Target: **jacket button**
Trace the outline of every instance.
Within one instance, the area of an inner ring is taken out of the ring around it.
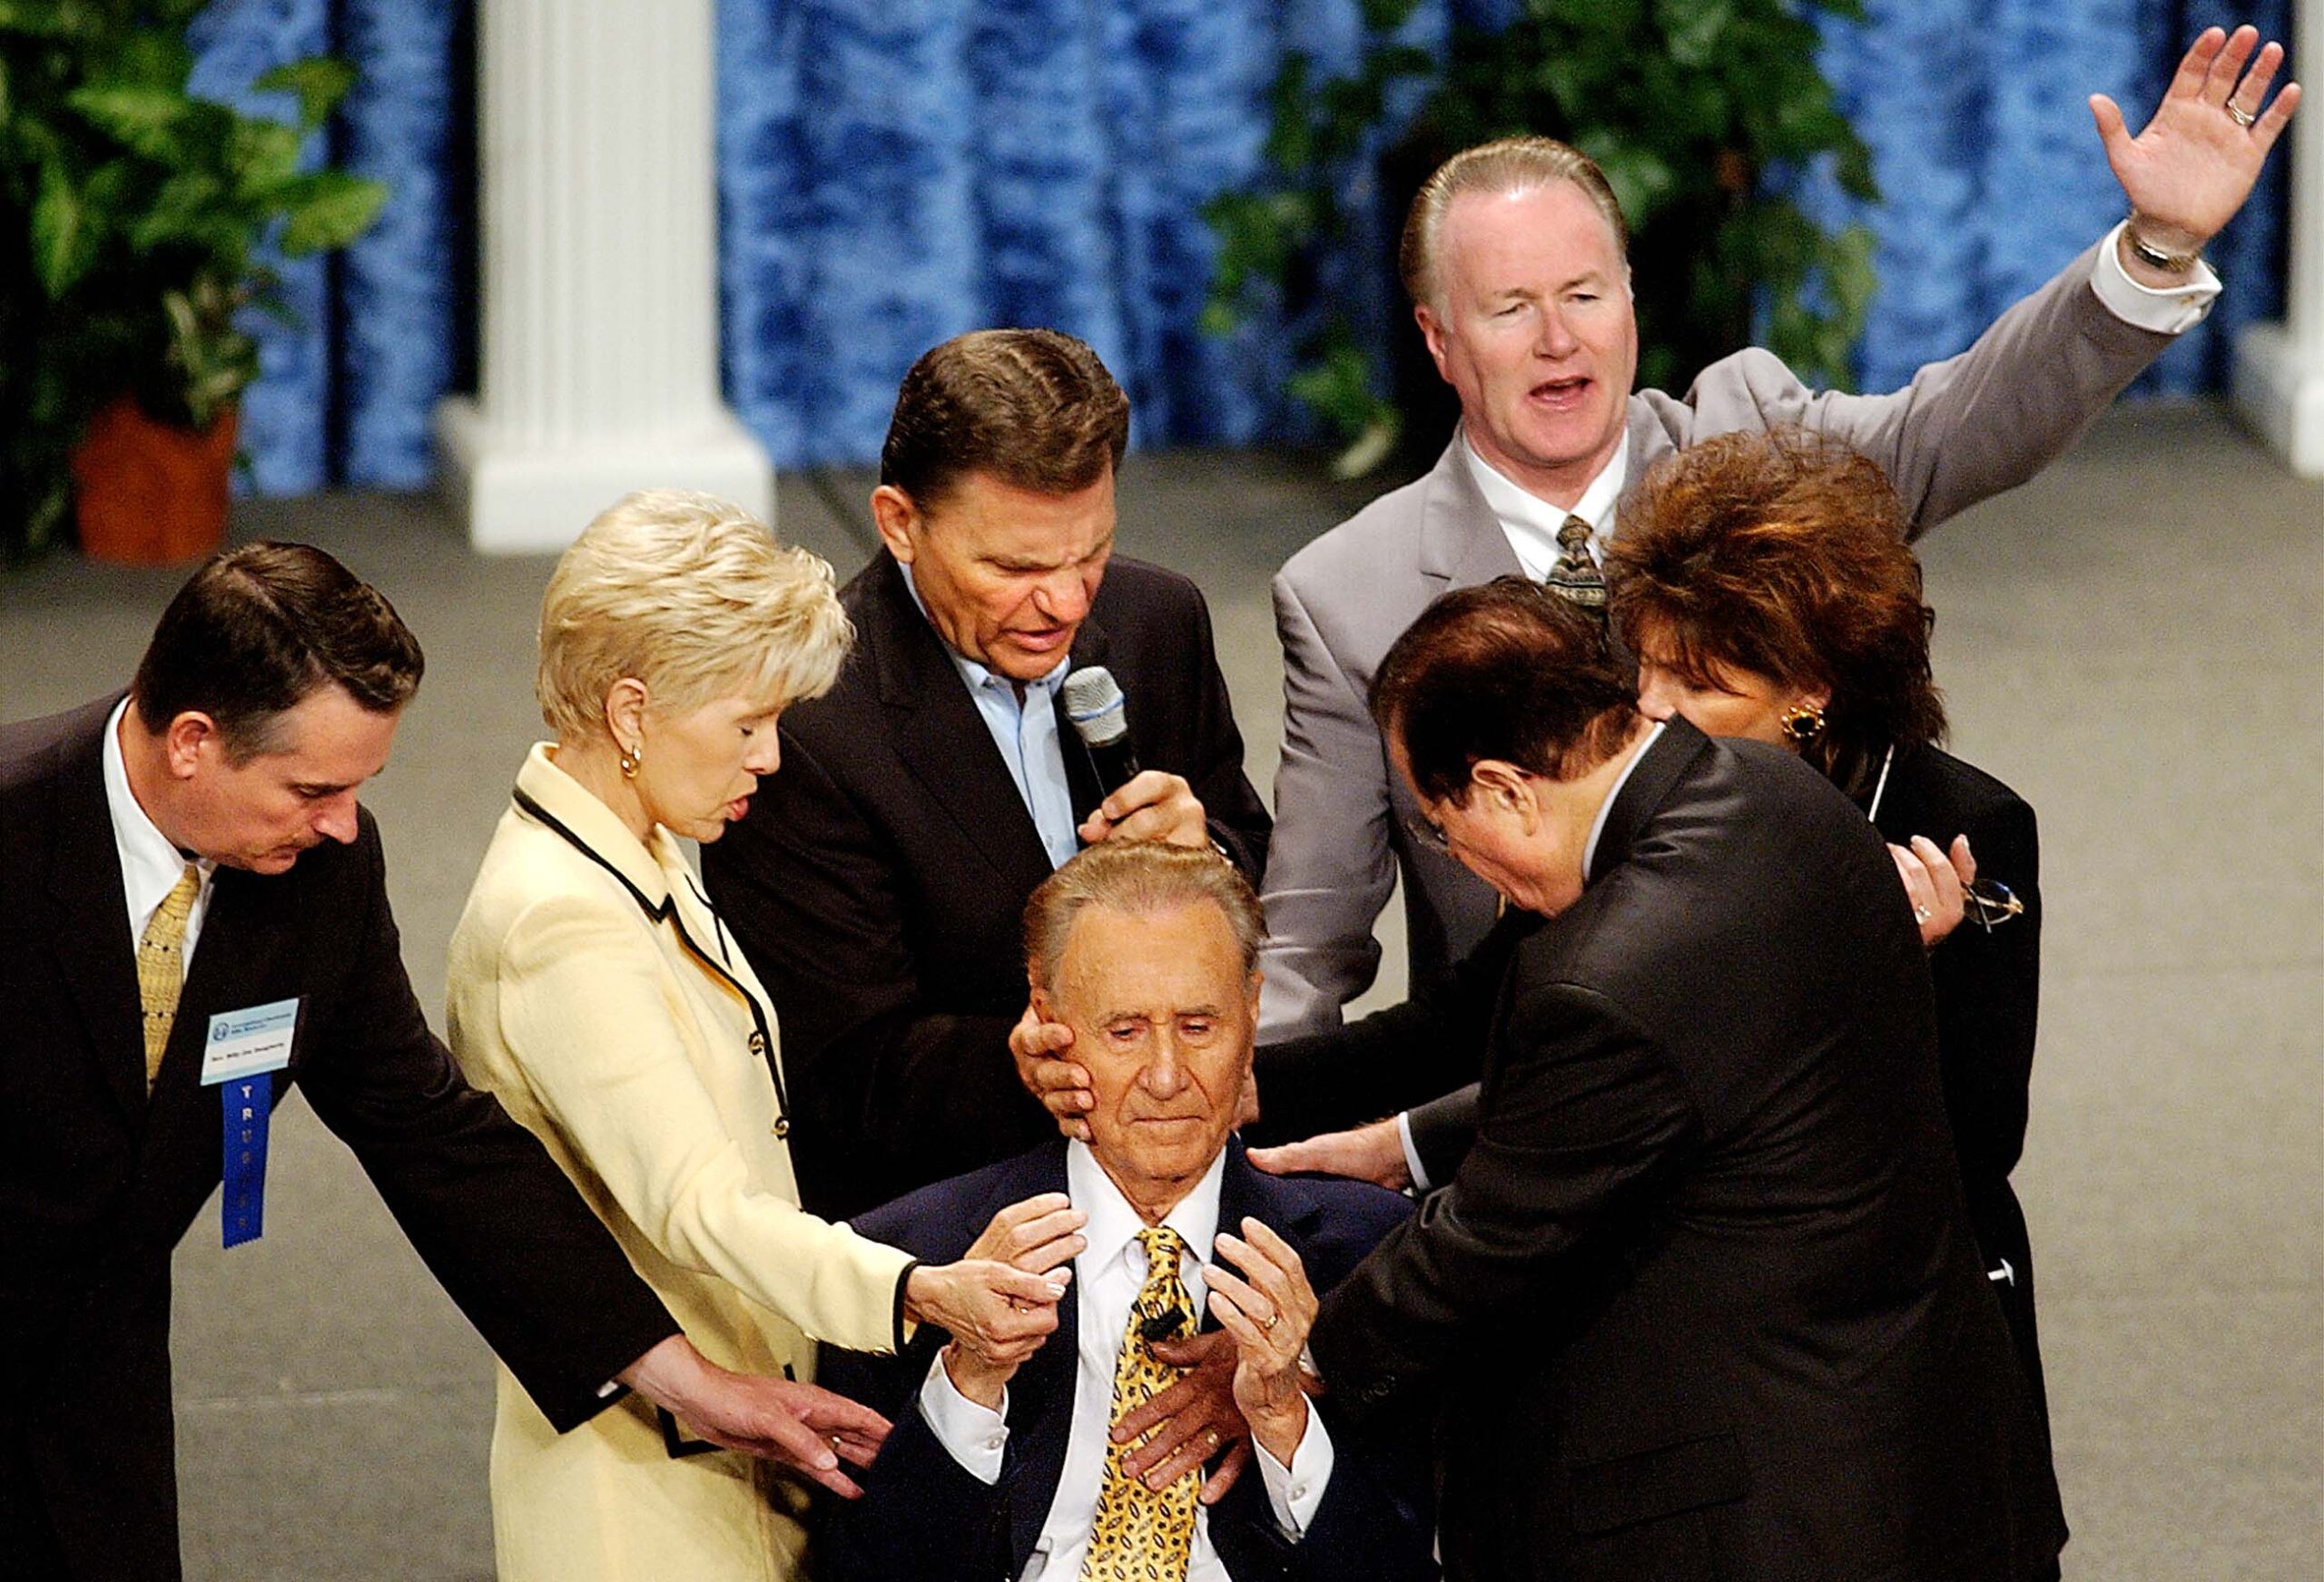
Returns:
[[[748,1037],[748,1049],[753,1057],[764,1058],[767,1052],[767,1041],[763,1032],[753,1030]]]
[[[786,1139],[791,1133],[791,1124],[787,1116],[778,1115],[773,1121],[771,1128],[773,1135],[779,1139]]]

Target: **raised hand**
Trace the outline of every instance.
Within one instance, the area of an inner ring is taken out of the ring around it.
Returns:
[[[1240,1271],[1240,1277],[1215,1265],[1207,1272],[1211,1311],[1236,1342],[1237,1360],[1233,1386],[1235,1398],[1258,1442],[1278,1463],[1290,1464],[1306,1429],[1308,1408],[1300,1376],[1300,1361],[1319,1305],[1296,1252],[1264,1223],[1247,1216],[1242,1222],[1244,1239],[1221,1233],[1215,1241],[1216,1254]]]
[[[1078,1233],[1087,1218],[1063,1194],[1046,1194],[1007,1207],[999,1212],[966,1253],[967,1261],[998,1263],[1034,1275],[1044,1274],[1067,1263],[1087,1247],[1086,1239]],[[1056,1331],[1059,1312],[1054,1302],[1026,1309],[1027,1325],[1006,1339],[987,1340],[973,1333],[958,1333],[943,1353],[948,1376],[964,1397],[997,1410],[1007,1382]]]
[[[2133,138],[2117,104],[2104,94],[2092,94],[2089,103],[2111,166],[2129,199],[2141,237],[2158,250],[2173,254],[2198,252],[2239,211],[2301,96],[2298,84],[2287,84],[2270,103],[2268,93],[2283,59],[2282,46],[2271,41],[2257,50],[2258,30],[2244,25],[2230,35],[2214,26],[2200,35],[2187,52],[2151,122]]]

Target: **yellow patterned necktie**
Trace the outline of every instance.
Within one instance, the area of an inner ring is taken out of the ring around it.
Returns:
[[[1108,1440],[1104,1474],[1081,1577],[1084,1582],[1183,1582],[1187,1571],[1201,1474],[1192,1470],[1158,1491],[1124,1471],[1123,1459],[1136,1446]],[[1149,1260],[1148,1274],[1135,1302],[1118,1362],[1108,1428],[1181,1377],[1184,1371],[1157,1361],[1147,1338],[1192,1334],[1192,1305],[1178,1272],[1187,1244],[1177,1232],[1163,1227],[1141,1229],[1137,1235]]]
[[[189,862],[177,883],[146,923],[137,948],[136,965],[143,1018],[146,1081],[150,1092],[158,1076],[173,1024],[183,981],[182,949],[186,927],[201,885],[198,868]]]

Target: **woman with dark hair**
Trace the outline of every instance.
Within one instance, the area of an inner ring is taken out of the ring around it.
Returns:
[[[2038,850],[2034,810],[2003,782],[1940,750],[1946,722],[1928,657],[1932,614],[1905,533],[1907,513],[1877,465],[1844,446],[1803,430],[1725,434],[1664,460],[1626,501],[1607,559],[1610,620],[1639,662],[1641,711],[1656,720],[1680,715],[1709,734],[1754,738],[1796,750],[1857,803],[1892,845],[1932,957],[1945,1093],[1974,1226],[2038,1402],[2043,1400],[2027,1228],[2007,1177],[2022,1154],[2035,1032],[2039,950]]]

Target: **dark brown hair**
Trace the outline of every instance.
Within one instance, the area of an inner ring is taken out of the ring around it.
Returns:
[[[222,552],[199,568],[164,611],[137,671],[132,688],[140,722],[148,732],[160,735],[179,714],[191,711],[208,714],[219,727],[230,759],[241,762],[271,750],[276,719],[325,684],[339,684],[361,707],[380,714],[399,709],[414,695],[425,665],[419,644],[386,599],[324,551],[300,543],[257,543]]]
[[[1824,729],[1803,747],[1804,754],[1852,795],[1866,791],[1888,745],[1905,748],[1943,739],[1946,722],[1928,657],[1933,613],[1923,599],[1919,567],[1905,539],[1908,522],[1903,504],[1877,464],[1839,442],[1801,428],[1720,435],[1658,463],[1625,501],[1607,557],[1610,619],[1622,639],[1699,686],[1720,686],[1723,673],[1749,671],[1783,685],[1827,688]]]
[[[1051,496],[1068,495],[1089,486],[1119,465],[1128,437],[1128,401],[1091,348],[1055,329],[1015,329],[977,331],[954,338],[922,354],[902,380],[881,454],[880,482],[900,487],[925,510],[967,474],[982,473],[1015,488]]]
[[[1375,720],[1402,745],[1416,789],[1428,800],[1464,803],[1473,765],[1488,758],[1505,761],[1535,774],[1565,781],[1585,773],[1618,752],[1638,719],[1636,674],[1593,614],[1522,577],[1506,576],[1437,598],[1392,645],[1372,683],[1369,703]]]

